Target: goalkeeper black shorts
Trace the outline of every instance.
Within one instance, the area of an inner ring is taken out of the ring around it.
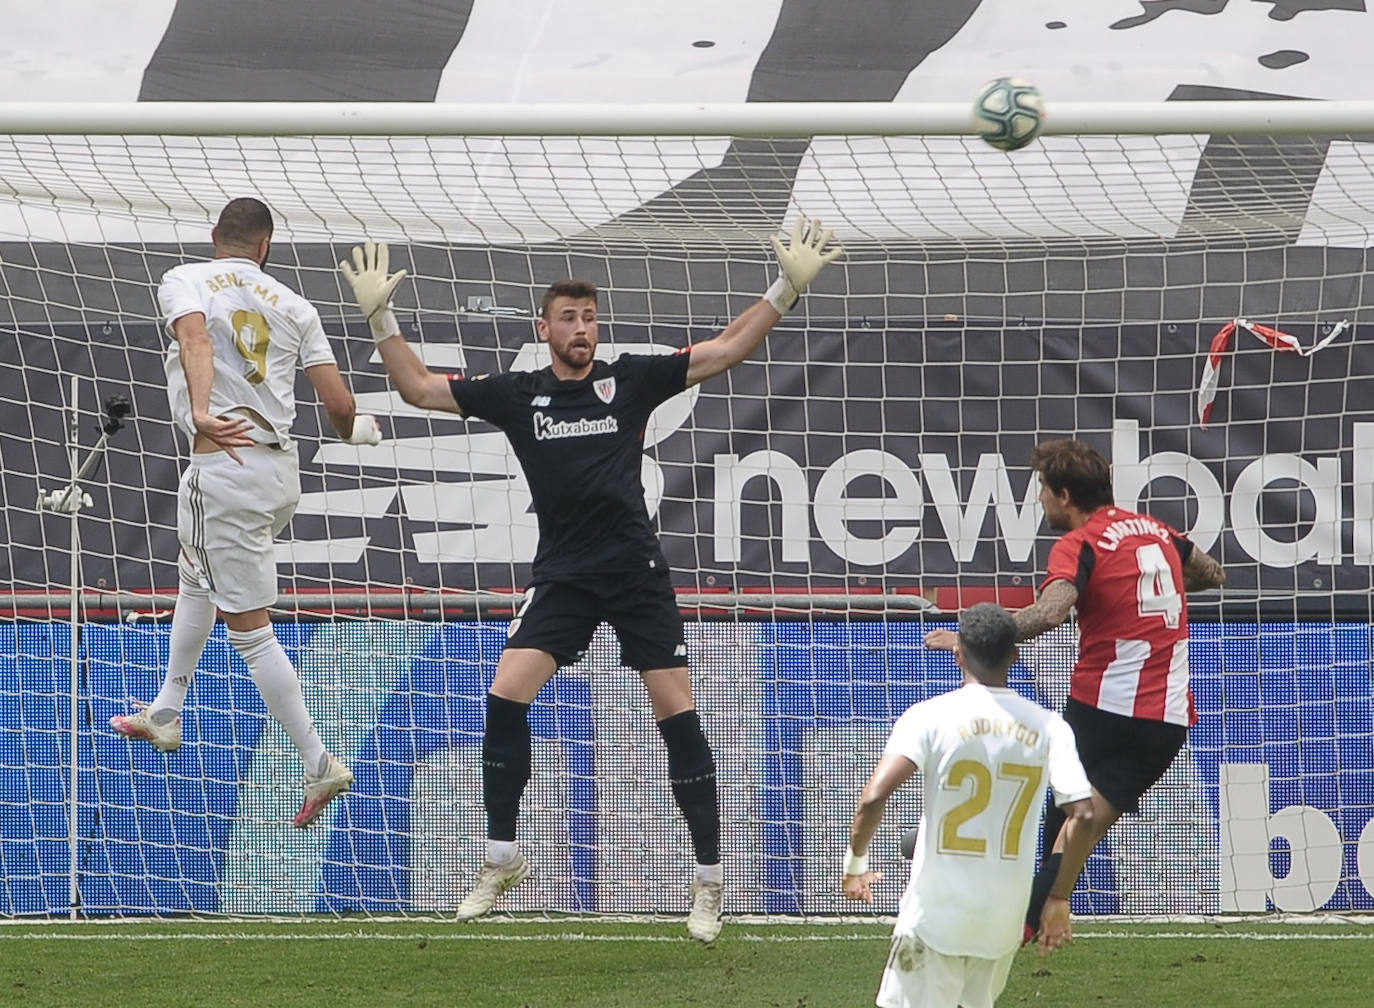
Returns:
[[[1074,731],[1080,760],[1093,787],[1114,806],[1124,812],[1137,813],[1141,796],[1164,775],[1187,739],[1187,728],[1181,725],[1121,715],[1101,710],[1070,697],[1066,703],[1064,717]]]
[[[506,647],[539,649],[551,654],[560,667],[578,660],[585,652],[599,623],[609,623],[619,639],[622,665],[641,671],[686,667],[687,661],[683,623],[667,566],[661,563],[640,573],[619,573],[540,582],[531,586],[510,628]]]

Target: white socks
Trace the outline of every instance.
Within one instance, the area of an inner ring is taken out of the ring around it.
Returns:
[[[719,885],[723,883],[723,869],[722,864],[718,863],[714,865],[702,865],[698,864],[696,870],[696,877],[699,882],[710,883]]]
[[[157,695],[149,705],[149,716],[155,725],[169,724],[181,711],[198,663],[217,619],[218,611],[206,588],[189,576],[180,563],[179,594],[173,613],[169,644],[169,657],[164,681]]]
[[[318,776],[327,757],[327,753],[304,703],[296,671],[275,636],[272,627],[268,625],[251,631],[228,631],[228,639],[245,663],[272,717],[282,725],[299,751],[307,776]]]
[[[494,866],[506,866],[515,859],[519,853],[517,841],[502,841],[487,839],[487,845],[486,862]]]

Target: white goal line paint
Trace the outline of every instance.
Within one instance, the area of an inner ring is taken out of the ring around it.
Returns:
[[[171,934],[106,933],[100,934],[47,932],[0,933],[0,940],[115,941],[336,941],[342,939],[372,941],[469,941],[522,942],[674,943],[689,944],[696,941],[687,936],[646,936],[591,934],[576,932],[554,932],[543,934],[452,933],[325,932],[309,934],[256,933],[240,932]],[[1254,941],[1357,941],[1374,940],[1374,933],[1333,933],[1195,932],[1151,932],[1109,931],[1078,934],[1075,940],[1118,939],[1239,940]],[[888,935],[880,932],[793,935],[729,934],[729,940],[758,943],[804,943],[850,941],[887,941]]]
[[[1077,926],[1088,929],[1132,926],[1141,928],[1192,925],[1233,926],[1243,924],[1306,927],[1349,925],[1374,928],[1374,913],[1360,911],[1348,913],[1284,913],[1217,915],[1173,915],[1166,917],[1103,914],[1073,918]],[[345,926],[346,919],[317,915],[209,914],[163,917],[97,917],[74,922],[80,927],[118,928],[240,925],[245,927],[304,928]],[[550,915],[526,914],[495,914],[481,920],[481,927],[543,926],[551,928],[581,925],[676,925],[684,919],[678,914],[565,914]],[[897,917],[885,914],[845,915],[804,918],[759,914],[731,914],[726,921],[742,932],[745,927],[827,928],[852,926],[881,926],[892,929]],[[417,926],[457,924],[453,917],[438,913],[416,914],[381,914],[369,916],[362,924],[373,927],[382,925]],[[74,923],[66,918],[0,917],[0,938],[5,928],[70,928]]]

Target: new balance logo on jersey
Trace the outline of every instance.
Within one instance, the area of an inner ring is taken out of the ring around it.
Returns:
[[[614,416],[597,419],[580,418],[572,421],[557,421],[541,413],[535,413],[533,419],[536,439],[545,440],[600,435],[618,432],[618,421]]]
[[[594,384],[594,390],[599,399],[609,405],[614,399],[616,387],[616,379],[613,377],[597,380]]]
[[[673,651],[674,657],[686,657],[687,654],[685,644],[678,644]]]
[[[530,403],[531,407],[548,407],[551,403],[551,396],[538,395],[533,397]]]

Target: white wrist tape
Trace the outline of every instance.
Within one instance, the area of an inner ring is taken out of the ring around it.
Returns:
[[[763,299],[767,301],[781,314],[786,314],[797,302],[800,295],[793,287],[784,274],[779,276],[763,295]]]
[[[345,439],[346,443],[354,445],[377,445],[381,439],[381,432],[374,416],[366,414],[359,414],[355,416],[350,436]]]
[[[844,870],[844,874],[857,876],[865,874],[868,870],[868,854],[857,855],[849,848],[847,847]]]
[[[379,343],[391,337],[400,333],[400,326],[394,313],[389,306],[379,310],[371,315],[368,320],[370,329],[375,342]]]

